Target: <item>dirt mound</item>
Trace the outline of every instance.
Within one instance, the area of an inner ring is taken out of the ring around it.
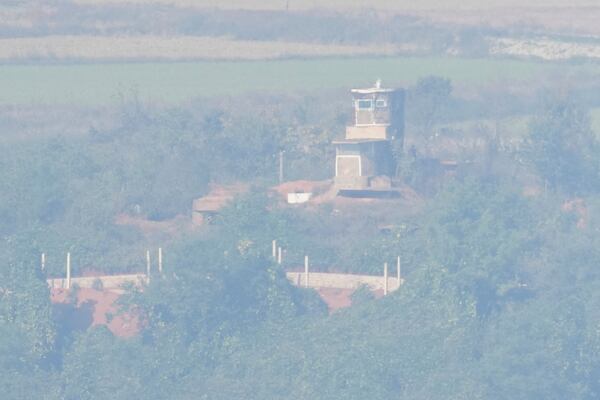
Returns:
[[[129,337],[134,336],[139,333],[140,328],[139,319],[137,316],[125,313],[119,313],[119,307],[116,300],[123,294],[119,291],[101,290],[82,288],[76,291],[77,296],[74,300],[69,296],[70,292],[64,289],[51,289],[51,301],[63,320],[61,322],[77,330],[84,330],[90,327],[101,325],[105,325],[114,335],[122,337]]]
[[[407,185],[401,185],[397,188],[402,198],[411,202],[417,203],[421,203],[424,201],[423,200],[422,196],[417,193],[413,188]]]
[[[123,213],[117,215],[114,221],[116,225],[133,226],[143,233],[145,237],[156,235],[165,235],[168,237],[173,237],[183,232],[191,231],[192,227],[188,216],[183,215],[179,215],[172,219],[160,221],[155,221],[149,220],[141,216],[133,216]]]
[[[320,296],[327,305],[330,313],[332,313],[340,309],[350,307],[352,303],[351,297],[355,290],[351,289],[320,288],[316,290]]]
[[[216,212],[228,205],[233,200],[238,196],[249,191],[249,184],[237,183],[239,184],[223,185],[211,184],[209,193],[202,197],[194,200],[192,208],[194,212]]]
[[[326,288],[320,288],[316,290],[319,295],[327,305],[329,310],[330,314],[335,312],[341,309],[346,308],[352,306],[352,296],[356,289],[348,289]],[[383,290],[375,290],[371,292],[376,300],[384,296]]]

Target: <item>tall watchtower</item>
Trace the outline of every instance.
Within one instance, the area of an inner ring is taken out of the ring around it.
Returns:
[[[402,145],[404,137],[404,90],[398,89],[382,88],[379,80],[374,87],[365,89],[352,89],[354,115],[353,120],[353,125],[346,127],[345,138],[332,142],[336,147],[335,174],[335,183],[338,190],[347,191],[384,190],[392,188],[390,177],[394,172],[394,160],[392,154],[392,141],[399,141]]]

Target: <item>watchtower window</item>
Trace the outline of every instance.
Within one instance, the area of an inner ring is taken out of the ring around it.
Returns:
[[[382,108],[387,107],[387,103],[385,99],[377,99],[376,102],[376,107],[378,108]]]
[[[357,108],[360,110],[372,109],[373,107],[373,101],[370,99],[362,99],[357,101]]]

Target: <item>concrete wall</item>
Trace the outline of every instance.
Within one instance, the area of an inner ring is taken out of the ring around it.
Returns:
[[[369,176],[336,176],[334,180],[335,185],[337,189],[364,190],[369,187]]]
[[[147,278],[145,274],[128,274],[126,275],[114,275],[104,276],[71,278],[71,286],[76,285],[82,288],[91,288],[95,286],[95,282],[99,280],[102,284],[102,287],[109,290],[122,289],[123,285],[132,284],[135,286],[141,286],[145,283],[147,283]],[[47,281],[49,288],[67,288],[67,278],[55,278],[53,279],[48,279]]]
[[[372,290],[384,290],[385,281],[383,276],[345,274],[333,273],[309,272],[309,283],[308,287],[313,288],[317,288],[356,289],[362,285],[366,285]],[[305,274],[302,272],[287,272],[286,275],[289,281],[294,285],[304,287],[305,283]],[[393,277],[388,277],[388,292],[397,290],[403,282],[402,279],[399,283],[395,276]]]
[[[385,281],[383,276],[361,275],[333,273],[309,272],[309,288],[318,288],[355,289],[363,285],[367,285],[372,290],[384,290]],[[129,274],[127,275],[116,275],[104,276],[71,278],[71,287],[76,285],[82,288],[93,288],[97,281],[101,281],[103,289],[114,290],[122,289],[124,285],[131,284],[138,287],[148,283],[146,274]],[[305,287],[305,274],[302,272],[287,272],[286,277],[293,285]],[[67,278],[55,278],[46,280],[50,288],[67,288]],[[395,275],[388,277],[388,291],[390,292],[398,289],[403,282],[402,279],[399,283]]]
[[[391,138],[388,134],[388,127],[384,125],[377,125],[373,126],[347,126],[345,139],[379,139],[388,140]]]

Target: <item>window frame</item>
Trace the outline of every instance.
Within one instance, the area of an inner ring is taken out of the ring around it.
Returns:
[[[357,99],[356,102],[356,109],[360,111],[365,110],[373,110],[374,108],[374,103],[373,99]],[[371,105],[368,107],[361,107],[361,102],[367,102]]]
[[[389,105],[387,105],[387,100],[382,98],[378,99],[376,99],[375,103],[375,107],[378,108],[385,108]]]

